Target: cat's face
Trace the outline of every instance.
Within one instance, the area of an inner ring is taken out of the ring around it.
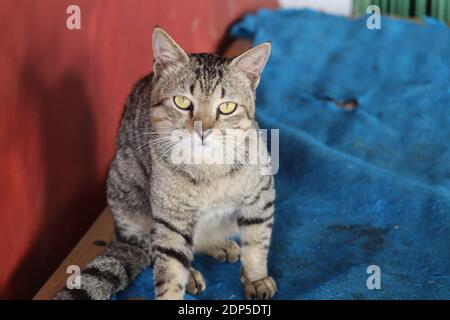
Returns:
[[[225,157],[233,154],[234,162],[245,159],[244,137],[247,130],[254,129],[255,99],[255,90],[259,80],[259,75],[267,61],[270,51],[270,44],[266,43],[252,49],[233,60],[207,54],[199,54],[187,55],[161,28],[156,28],[153,37],[154,61],[154,80],[151,100],[153,104],[150,110],[154,143],[154,147],[160,156],[171,157],[171,161],[186,164],[196,156],[196,164],[217,164],[230,165]],[[191,159],[185,155],[192,155]]]

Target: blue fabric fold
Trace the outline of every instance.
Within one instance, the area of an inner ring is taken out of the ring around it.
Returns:
[[[450,29],[428,18],[423,25],[382,16],[382,30],[367,30],[365,18],[352,20],[307,10],[261,10],[255,15],[249,15],[231,29],[232,36],[252,39],[256,43],[272,41],[272,56],[263,74],[257,95],[257,116],[262,128],[279,129],[280,137],[279,171],[276,177],[277,195],[276,216],[268,268],[278,284],[278,299],[450,299]],[[243,291],[239,282],[239,264],[223,264],[199,255],[193,263],[206,277],[207,289],[197,299],[244,299]],[[143,272],[130,288],[118,295],[119,299],[134,297],[153,298],[151,269]],[[369,265],[378,265],[381,271],[381,289],[369,290],[367,284]],[[358,102],[354,111],[344,110],[337,105],[350,100]]]

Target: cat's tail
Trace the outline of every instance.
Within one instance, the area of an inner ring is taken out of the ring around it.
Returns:
[[[134,245],[116,240],[113,240],[107,247],[103,253],[94,258],[91,262],[86,265],[85,269],[81,271],[80,277],[78,283],[76,280],[70,285],[71,289],[66,286],[63,290],[58,293],[55,298],[57,300],[106,300],[111,298],[111,296],[127,287],[143,269],[151,264],[151,259],[148,253],[144,250]]]

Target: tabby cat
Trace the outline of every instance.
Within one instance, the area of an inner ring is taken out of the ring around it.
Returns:
[[[192,267],[193,253],[204,253],[224,262],[235,262],[241,257],[241,279],[247,299],[271,299],[277,290],[274,279],[267,274],[267,259],[274,218],[274,179],[272,174],[263,174],[263,170],[272,167],[265,143],[261,143],[259,135],[249,135],[245,133],[259,128],[255,119],[255,92],[263,69],[268,59],[271,47],[270,43],[262,43],[232,60],[209,54],[187,54],[162,28],[156,27],[153,32],[154,67],[153,73],[139,81],[128,98],[116,142],[116,153],[109,170],[107,182],[107,200],[115,221],[115,237],[103,253],[92,260],[81,273],[81,288],[66,289],[57,294],[56,299],[108,299],[114,294],[126,288],[144,267],[153,265],[155,295],[157,299],[182,299],[185,293],[196,294],[205,290],[205,282],[201,273]],[[194,144],[194,156],[201,152],[203,162],[175,161],[173,157],[190,150]],[[223,151],[235,160],[216,164],[216,151]],[[258,141],[260,146],[259,155],[264,161],[249,163],[249,153],[258,151]],[[239,234],[241,247],[228,237]]]

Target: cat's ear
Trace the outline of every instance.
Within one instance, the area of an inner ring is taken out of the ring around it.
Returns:
[[[239,56],[234,59],[230,64],[235,66],[241,70],[249,76],[250,80],[257,82],[259,81],[259,76],[267,62],[269,58],[271,50],[271,42],[265,42],[245,52]]]
[[[155,73],[161,72],[165,67],[176,64],[185,63],[189,61],[189,57],[185,51],[160,27],[156,27],[153,31],[152,40],[153,51],[154,57],[154,64],[153,69]]]

